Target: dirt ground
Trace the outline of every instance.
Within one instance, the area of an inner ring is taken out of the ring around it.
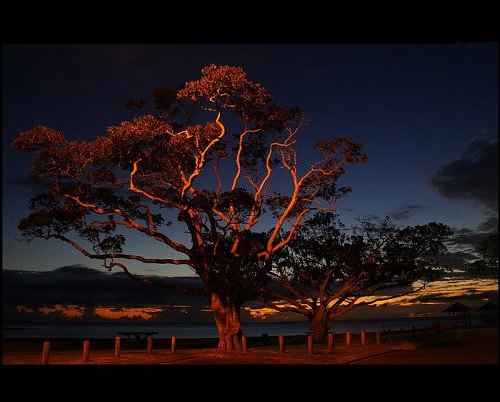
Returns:
[[[306,337],[285,337],[285,353],[280,353],[276,337],[269,337],[264,345],[259,338],[249,339],[248,352],[219,352],[206,340],[179,342],[175,353],[170,352],[170,340],[155,340],[151,355],[147,353],[145,342],[123,342],[120,357],[114,357],[114,345],[112,340],[90,340],[89,361],[83,361],[82,344],[83,340],[51,340],[51,350],[48,365],[217,365],[223,364],[238,365],[277,365],[281,364],[304,365],[330,365],[361,364],[365,365],[420,364],[498,364],[498,328],[473,328],[447,331],[429,334],[417,333],[394,334],[391,340],[383,337],[381,345],[376,343],[374,334],[367,334],[366,345],[360,345],[359,338],[353,336],[351,345],[347,346],[343,334],[336,335],[333,346],[333,351],[329,353],[327,343],[315,344],[312,355],[308,353]],[[41,365],[43,340],[4,340],[2,361],[3,365]]]

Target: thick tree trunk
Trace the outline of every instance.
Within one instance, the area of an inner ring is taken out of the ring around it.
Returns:
[[[325,315],[320,309],[313,314],[310,319],[313,339],[314,342],[319,342],[325,339],[328,333],[328,329],[329,329],[327,317]]]
[[[210,295],[211,308],[214,314],[215,320],[217,326],[219,338],[218,349],[224,351],[241,350],[241,340],[242,332],[240,322],[240,306],[229,296],[223,296],[217,293],[212,292]]]

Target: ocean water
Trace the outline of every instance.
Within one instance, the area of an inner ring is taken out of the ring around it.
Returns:
[[[154,338],[169,338],[173,336],[180,338],[217,338],[217,331],[215,325],[199,324],[188,325],[160,324],[143,325],[129,324],[125,325],[105,324],[77,324],[71,323],[62,325],[20,325],[3,327],[3,338],[81,338],[98,339],[115,338],[119,332],[135,331],[158,332]],[[445,317],[388,319],[380,320],[336,320],[330,326],[330,331],[337,333],[344,333],[348,331],[356,333],[363,329],[368,332],[379,330],[384,331],[388,329],[392,331],[403,329],[408,330],[414,328],[419,329],[432,326],[436,322],[447,324],[449,319]],[[286,335],[304,335],[310,328],[309,322],[284,322],[280,323],[270,322],[250,323],[242,324],[243,334],[249,337],[265,334],[271,336]],[[480,320],[476,317],[471,317],[472,325],[480,325]]]

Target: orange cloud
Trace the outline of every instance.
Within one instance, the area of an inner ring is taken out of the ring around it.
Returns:
[[[22,305],[17,305],[16,307],[16,311],[20,313],[24,312],[25,313],[33,313],[34,311],[34,310],[29,308]]]
[[[137,318],[141,318],[145,320],[149,320],[154,318],[155,314],[164,311],[164,309],[156,307],[134,308],[127,308],[105,307],[101,306],[94,309],[94,314],[100,317],[107,319]]]
[[[442,302],[435,303],[431,301],[421,302],[418,299],[424,296],[428,298],[435,296],[441,298],[463,298],[469,296],[486,292],[498,292],[498,279],[459,279],[443,278],[445,279],[429,283],[425,288],[414,293],[385,301],[381,301],[374,303],[375,306],[392,305],[408,306],[418,304],[442,304]],[[413,289],[417,288],[419,284],[415,282]],[[369,300],[368,298],[363,300]]]
[[[246,306],[242,308],[250,313],[250,315],[254,318],[264,320],[271,316],[276,314],[280,312],[268,307],[257,308],[247,307]]]
[[[59,312],[64,316],[70,318],[80,318],[84,315],[85,307],[76,305],[65,305],[57,304],[52,307],[44,306],[37,309],[41,312],[46,315],[47,315]]]

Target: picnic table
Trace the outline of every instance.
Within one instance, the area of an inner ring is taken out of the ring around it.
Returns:
[[[127,336],[128,339],[133,339],[138,340],[146,337],[152,335],[158,334],[158,332],[135,331],[129,331],[127,332],[118,332],[118,335],[122,335]]]

